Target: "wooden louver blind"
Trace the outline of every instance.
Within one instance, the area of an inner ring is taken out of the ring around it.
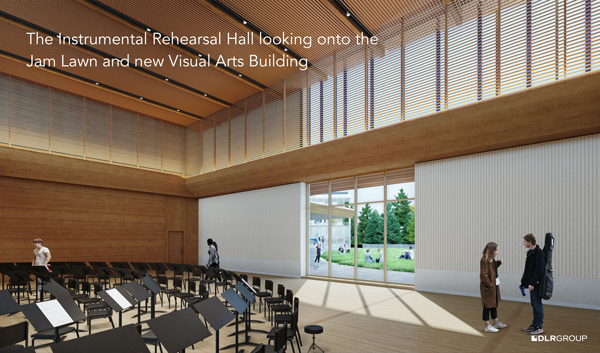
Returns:
[[[111,152],[112,162],[122,164],[133,166],[138,166],[138,152],[137,148],[138,144],[138,135],[137,131],[138,123],[138,116],[136,113],[113,107],[112,106],[111,133]]]
[[[318,195],[323,194],[328,194],[329,190],[329,182],[327,181],[322,181],[324,182],[311,183],[310,186],[310,196]]]
[[[9,110],[10,104],[9,99],[10,95],[9,86],[9,77],[0,73],[0,145],[8,145],[10,140],[9,137],[9,127],[10,123]]]
[[[183,129],[181,126],[163,121],[162,123],[163,129],[163,141],[162,145],[163,167],[163,171],[180,174],[183,173]]]
[[[269,156],[281,153],[283,152],[284,136],[284,120],[285,116],[284,105],[284,98],[283,81],[280,82],[265,90],[265,108],[265,156]]]
[[[389,172],[388,171],[386,177],[387,185],[407,183],[415,181],[415,173],[414,168],[407,168]]]
[[[245,138],[245,112],[243,104],[237,103],[229,108],[230,122],[230,162],[232,166],[244,163],[245,161],[245,147],[246,143]]]
[[[158,119],[146,118],[140,115],[139,132],[139,163],[140,167],[158,170],[162,168],[161,163],[162,159],[161,152],[161,121],[157,120]]]
[[[189,177],[201,174],[202,172],[202,121],[197,121],[185,127],[185,174]]]
[[[86,98],[85,107],[85,115],[86,119],[85,130],[85,158],[103,161],[110,161],[110,136],[111,110],[110,106],[87,99]]]
[[[263,96],[263,92],[258,92],[245,99],[247,112],[246,121],[246,153],[247,161],[250,161],[263,158],[264,148],[263,143],[264,145],[264,115]]]
[[[229,145],[230,141],[229,126],[229,109],[223,109],[213,114],[209,117],[215,120],[215,133],[216,139],[215,148],[216,146],[215,155],[215,166],[216,170],[226,168],[229,166]]]
[[[202,122],[202,173],[210,172],[215,170],[215,160],[214,155],[215,151],[214,144],[215,141],[214,136],[214,121],[207,119],[203,119]]]
[[[49,151],[49,138],[50,134],[49,117],[49,89],[44,87],[19,80],[11,79],[11,85],[10,100],[11,142],[13,146],[29,148],[45,151]]]
[[[346,178],[342,179],[332,180],[331,185],[331,191],[332,193],[342,191],[350,190],[354,190],[355,183],[355,179],[356,178],[352,177],[350,178]]]
[[[80,157],[84,157],[84,102],[83,97],[79,97],[64,93],[51,89],[50,92],[50,110],[51,152]]]

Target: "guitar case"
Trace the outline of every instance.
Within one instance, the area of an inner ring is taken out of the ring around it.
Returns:
[[[543,249],[545,264],[544,273],[540,282],[539,290],[539,294],[541,298],[545,300],[549,300],[552,296],[553,292],[553,285],[554,283],[552,262],[554,246],[554,238],[552,233],[546,233],[545,237],[545,241]]]

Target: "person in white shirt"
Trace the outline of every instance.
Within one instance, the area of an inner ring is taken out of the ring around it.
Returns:
[[[32,266],[47,266],[51,258],[50,250],[46,247],[43,246],[43,242],[41,238],[37,238],[33,240],[33,242],[35,248],[33,251],[34,256],[33,257]]]
[[[33,257],[32,266],[44,266],[49,272],[48,264],[51,258],[50,250],[46,247],[43,246],[43,242],[41,238],[37,238],[33,240],[33,244],[35,248],[33,251]],[[42,282],[39,277],[37,280],[38,285],[37,286],[37,296],[40,296]]]

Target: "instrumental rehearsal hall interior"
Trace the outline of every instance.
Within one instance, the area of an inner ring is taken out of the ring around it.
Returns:
[[[0,352],[28,353],[259,352],[325,353],[412,352],[595,352],[600,344],[598,324],[600,270],[600,1],[594,0],[162,0],[154,1],[88,0],[0,1]]]

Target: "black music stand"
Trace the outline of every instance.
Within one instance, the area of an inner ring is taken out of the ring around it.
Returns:
[[[59,329],[74,323],[78,321],[85,320],[85,316],[81,309],[71,300],[57,299],[44,302],[29,304],[21,306],[22,310],[29,322],[33,325],[37,332],[42,332],[47,330],[54,329],[54,342],[59,342]]]
[[[72,300],[73,298],[71,294],[68,290],[52,279],[43,287],[49,292],[49,293],[57,299],[63,299],[65,300],[70,299]]]
[[[108,352],[115,353],[150,353],[146,345],[134,325],[129,324],[125,326],[100,332],[95,334],[68,341],[55,344],[51,346],[53,353],[104,353]]]
[[[194,309],[204,317],[208,321],[215,331],[216,337],[216,352],[219,353],[219,330],[230,322],[235,318],[229,309],[215,296],[213,297],[194,304],[192,305]]]
[[[251,291],[257,292],[254,289],[247,286],[248,283],[242,279],[242,280],[246,285],[240,283],[236,283],[235,287],[245,300],[250,304],[254,303],[255,298]],[[244,314],[245,328],[238,333],[246,332],[246,341],[248,341],[248,332],[270,333],[264,330],[258,330],[252,329],[252,322],[256,322],[263,323],[263,321],[257,320],[252,320],[250,314],[251,316],[250,310],[246,310],[248,311]]]
[[[185,349],[193,344],[203,340],[211,335],[210,331],[206,327],[196,315],[191,307],[179,311],[175,311],[147,321],[149,327],[169,353],[173,353],[180,352],[185,353]]]
[[[125,309],[135,306],[137,303],[135,299],[122,287],[114,287],[116,288],[101,291],[97,293],[113,310],[119,313],[119,327],[123,326],[122,325],[122,314]]]
[[[256,345],[249,342],[249,337],[244,343],[239,343],[239,329],[238,331],[239,314],[243,314],[250,305],[243,299],[231,288],[230,288],[222,293],[223,298],[225,298],[228,303],[232,305],[236,312],[235,319],[236,319],[235,324],[236,329],[235,333],[235,343],[221,348],[221,350],[228,349],[235,346],[235,352],[237,353],[239,345]]]
[[[111,266],[114,268],[131,269],[131,268],[128,262],[110,262]]]
[[[147,263],[145,262],[131,262],[131,265],[135,270],[140,271],[144,273],[146,273],[151,269]]]
[[[161,288],[159,284],[148,274],[146,274],[141,280],[142,284],[146,286],[151,292],[152,293],[151,298],[151,319],[155,318],[155,313],[158,312],[165,312],[163,311],[157,311],[155,310],[156,302],[156,295],[160,292]]]
[[[138,325],[142,323],[140,318],[142,314],[141,311],[141,302],[147,299],[151,296],[149,292],[138,282],[133,281],[124,285],[123,288],[129,292],[137,301],[138,311],[137,315],[138,319]]]
[[[17,313],[17,312],[21,311],[21,308],[17,303],[9,292],[5,290],[1,290],[3,291],[0,291],[0,315],[11,314]]]
[[[45,266],[31,266],[29,272],[34,275],[35,275],[36,279],[36,299],[37,301],[38,292],[41,294],[39,300],[43,302],[44,290],[44,282],[48,282],[52,279],[51,272],[52,271]]]

